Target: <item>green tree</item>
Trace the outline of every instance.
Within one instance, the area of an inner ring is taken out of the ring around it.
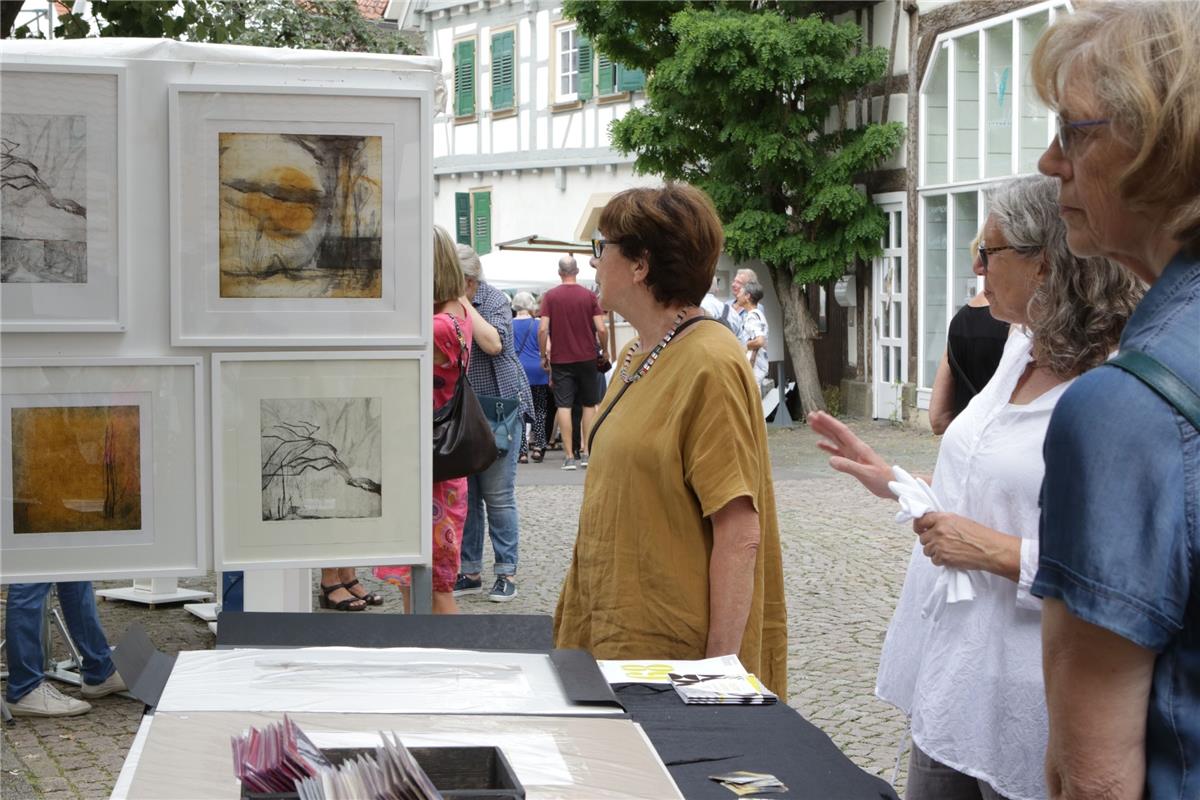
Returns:
[[[854,24],[837,24],[814,10],[819,4],[780,0],[688,2],[623,2],[619,0],[565,0],[564,14],[574,19],[599,50],[626,65],[647,73],[647,105],[631,110],[610,127],[615,148],[636,155],[635,170],[698,185],[712,197],[725,227],[726,250],[736,261],[761,261],[768,269],[783,309],[784,331],[804,412],[825,408],[812,347],[818,328],[805,300],[804,285],[836,280],[857,260],[878,255],[886,218],[854,184],[861,174],[879,166],[902,143],[904,132],[899,123],[830,126],[831,112],[886,73],[887,51],[863,46],[861,31]]]
[[[101,37],[168,38],[198,42],[379,53],[420,53],[419,41],[397,31],[383,28],[362,17],[354,0],[146,0],[93,0],[92,9]],[[90,22],[80,15],[68,13],[60,16],[54,34],[61,38],[83,38],[90,34]],[[29,34],[28,30],[18,29],[12,33],[17,39]]]

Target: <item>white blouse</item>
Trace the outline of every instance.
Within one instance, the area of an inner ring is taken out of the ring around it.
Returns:
[[[1010,403],[1011,395],[1032,354],[1030,335],[1014,326],[994,376],[947,429],[939,453],[932,486],[945,509],[995,530],[1022,538],[1019,583],[992,573],[972,571],[975,600],[951,604],[924,619],[921,613],[939,573],[916,540],[901,595],[884,643],[875,694],[910,715],[913,740],[929,757],[986,782],[1011,800],[1041,800],[1046,797],[1043,762],[1047,738],[1047,719],[1041,664],[1041,601],[1028,593],[1037,568],[1040,488],[1044,472],[1042,445],[1053,408],[1070,382],[1062,383],[1024,406]]]

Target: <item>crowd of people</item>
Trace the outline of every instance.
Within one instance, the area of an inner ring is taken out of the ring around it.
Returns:
[[[911,800],[1200,797],[1200,281],[1200,1],[1119,0],[1085,5],[1051,24],[1033,52],[1031,81],[1057,118],[1057,133],[1039,162],[1040,175],[998,182],[986,192],[987,217],[971,251],[983,288],[955,317],[931,398],[930,421],[942,438],[924,509],[912,512],[915,538],[904,584],[883,645],[876,692],[909,716],[912,736],[906,797]],[[619,192],[602,211],[592,249],[598,294],[580,285],[574,257],[559,262],[560,285],[542,294],[508,296],[487,283],[475,252],[435,230],[434,405],[441,406],[465,379],[477,393],[515,401],[526,432],[483,472],[434,484],[434,612],[455,613],[455,595],[481,591],[485,526],[494,551],[493,601],[515,597],[519,531],[514,491],[517,464],[543,461],[555,426],[562,434],[565,470],[588,468],[574,549],[554,616],[555,646],[588,650],[598,658],[702,658],[733,653],[772,690],[786,699],[788,646],[783,564],[761,396],[768,361],[762,285],[749,269],[735,274],[728,304],[717,300],[716,264],[724,243],[720,218],[707,194],[684,183]],[[855,478],[872,494],[891,499],[902,474],[842,422],[818,411],[807,418],[834,470]],[[360,611],[379,598],[359,584],[352,569],[322,571],[323,605]],[[14,709],[65,708],[17,657],[7,691]],[[41,608],[47,588],[10,589],[9,648],[34,641],[20,610]],[[105,646],[85,647],[85,697],[118,690]],[[637,333],[619,352],[607,387],[600,369],[608,343],[607,313],[619,314]],[[375,574],[406,588],[406,568],[378,567]],[[67,615],[74,631],[96,623],[77,608]],[[86,593],[59,589],[74,609]]]

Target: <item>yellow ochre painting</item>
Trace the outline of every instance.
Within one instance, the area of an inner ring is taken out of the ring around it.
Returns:
[[[227,298],[378,298],[382,297],[382,137],[333,135],[229,132],[219,134],[219,246],[220,296]]]
[[[16,407],[11,410],[13,485],[13,532],[19,534],[135,530],[142,528],[140,413],[139,406]]]

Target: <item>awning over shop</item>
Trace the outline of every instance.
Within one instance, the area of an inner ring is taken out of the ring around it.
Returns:
[[[558,272],[558,260],[569,253],[575,256],[579,269],[578,282],[592,289],[595,282],[595,272],[588,263],[591,251],[590,243],[576,242],[543,238],[537,234],[497,244],[498,249],[481,257],[484,279],[493,286],[509,292],[528,291],[539,293],[560,283]]]

